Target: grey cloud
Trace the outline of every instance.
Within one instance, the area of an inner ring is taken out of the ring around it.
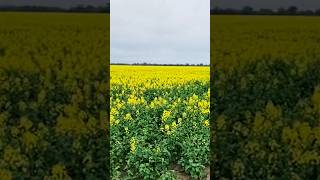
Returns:
[[[138,0],[134,1],[130,0],[113,0],[111,3],[111,62],[115,62],[132,63],[137,62],[160,63],[202,63],[209,64],[210,54],[210,20],[209,13],[210,5],[208,0]]]

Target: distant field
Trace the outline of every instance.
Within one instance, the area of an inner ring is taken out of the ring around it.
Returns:
[[[121,66],[111,65],[111,114],[110,118],[111,128],[111,157],[112,173],[113,179],[121,178],[148,179],[176,179],[180,177],[176,175],[183,173],[189,177],[198,178],[207,176],[209,163],[209,142],[210,138],[209,121],[209,98],[210,94],[209,81],[209,67],[165,66]]]
[[[104,179],[108,174],[106,127],[102,127],[101,121],[107,119],[106,105],[108,101],[107,96],[107,63],[109,59],[109,14],[75,14],[53,13],[0,13],[0,145],[0,175],[2,179]]]
[[[212,77],[214,86],[213,105],[214,113],[212,134],[214,134],[212,141],[212,161],[215,177],[221,179],[318,179],[320,170],[320,62],[320,17],[253,16],[211,16],[211,62],[213,66],[213,72]]]
[[[320,45],[319,47],[320,39],[320,17],[310,17],[274,16],[226,16],[216,15],[211,17],[211,55],[213,64],[219,64],[223,67],[236,67],[242,64],[246,65],[248,61],[252,61],[264,59],[280,59],[289,62],[294,62],[302,64],[305,64],[320,57]]]

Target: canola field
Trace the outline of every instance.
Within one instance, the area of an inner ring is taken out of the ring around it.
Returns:
[[[109,14],[53,13],[0,13],[0,179],[6,180],[17,179],[106,179],[109,175],[107,127],[102,123],[107,121],[108,86],[109,79],[108,75],[109,43]]]
[[[212,142],[211,160],[214,178],[219,179],[319,179],[320,165],[320,36],[320,17],[252,16],[219,16],[213,15],[211,19],[211,62],[213,69],[211,76],[213,81],[212,105],[214,116],[211,120],[212,126]]]
[[[209,123],[210,105],[209,100],[210,94],[209,79],[210,68],[206,67],[130,66],[123,66],[111,65],[111,83],[110,96],[111,111],[110,115],[111,153],[112,179],[130,178],[137,179],[178,179],[178,171],[176,167],[180,167],[184,173],[193,178],[202,178],[206,176],[205,172],[205,168],[209,166],[209,151],[210,133]]]

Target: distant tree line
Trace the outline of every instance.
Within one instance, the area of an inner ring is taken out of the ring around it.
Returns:
[[[145,63],[131,63],[133,64],[125,63],[110,63],[113,65],[126,65],[141,66],[210,66],[202,63],[198,64],[188,64],[190,63],[182,64],[161,64]]]
[[[96,13],[110,13],[110,5],[109,3],[103,6],[82,5],[74,6],[76,7],[66,8],[57,7],[39,6],[0,6],[0,11],[8,11],[35,12],[77,12]]]
[[[212,9],[211,9],[210,13],[212,14],[216,14],[235,15],[299,15],[316,16],[320,16],[320,8],[316,10],[299,10],[298,7],[294,6],[291,6],[287,8],[279,8],[276,10],[264,8],[259,9],[255,9],[250,6],[246,6],[241,9],[225,8],[216,7]]]

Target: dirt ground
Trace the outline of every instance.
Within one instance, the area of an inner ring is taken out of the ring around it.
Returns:
[[[171,167],[174,171],[175,170],[177,177],[178,180],[191,180],[191,177],[185,173],[184,172],[182,168],[180,166],[176,165],[172,165]],[[210,180],[210,167],[206,167],[205,169],[206,177],[206,178],[202,180]]]

